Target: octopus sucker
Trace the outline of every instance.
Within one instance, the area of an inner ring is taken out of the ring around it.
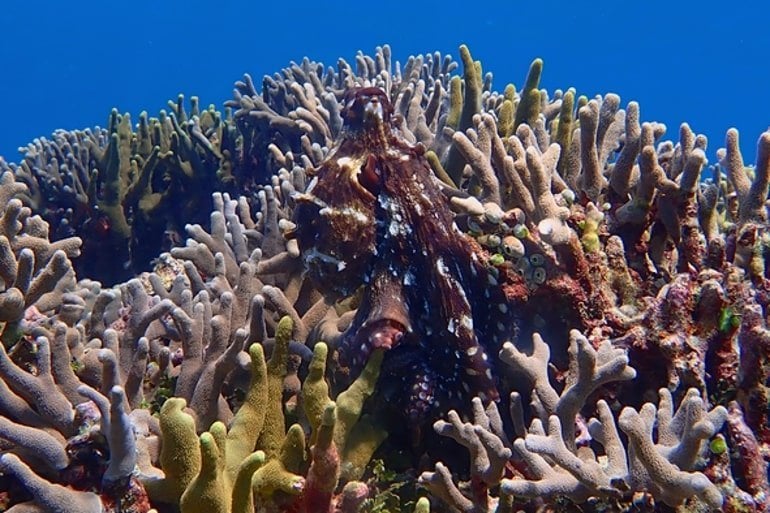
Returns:
[[[495,326],[512,326],[513,309],[507,303],[501,284],[489,273],[489,254],[454,224],[454,215],[426,159],[423,146],[413,146],[400,137],[387,94],[379,88],[362,88],[349,91],[343,112],[344,127],[340,139],[316,170],[312,188],[297,196],[295,215],[296,237],[304,258],[306,274],[324,292],[338,299],[360,293],[358,308],[336,349],[340,375],[349,382],[361,372],[369,355],[377,348],[386,349],[380,383],[390,407],[394,405],[413,423],[431,422],[450,408],[466,408],[474,395],[492,402],[500,397],[495,370],[501,340],[511,339],[513,329],[495,330]]]

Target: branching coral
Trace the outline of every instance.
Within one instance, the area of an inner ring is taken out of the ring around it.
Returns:
[[[465,492],[454,483],[446,467],[439,462],[434,472],[422,473],[421,482],[456,510],[467,512],[493,511],[506,494],[515,502],[523,499],[567,497],[575,501],[583,501],[590,497],[621,497],[629,492],[648,491],[655,499],[674,506],[692,497],[697,497],[710,507],[719,509],[723,499],[719,490],[706,476],[694,469],[707,441],[719,431],[727,416],[726,408],[719,406],[708,412],[697,390],[691,388],[675,413],[671,393],[661,388],[659,408],[648,402],[638,411],[628,406],[622,410],[617,424],[606,401],[600,399],[596,406],[598,417],[588,420],[587,430],[593,440],[603,448],[604,454],[600,459],[586,444],[585,432],[578,441],[574,428],[579,419],[578,415],[591,391],[607,382],[632,378],[634,373],[622,351],[615,355],[606,341],[596,352],[578,333],[572,333],[570,365],[564,390],[558,395],[547,376],[549,361],[546,344],[536,336],[534,354],[528,358],[509,345],[503,349],[503,360],[517,370],[527,369],[533,384],[533,400],[537,414],[526,433],[520,432],[516,440],[508,443],[496,406],[492,405],[485,412],[479,401],[475,406],[473,423],[462,423],[455,412],[450,412],[449,423],[439,420],[434,426],[438,433],[453,438],[469,449],[471,460],[471,479]],[[503,479],[505,467],[514,454],[525,466],[521,477]],[[487,490],[499,484],[500,497],[487,497]],[[628,436],[627,449],[618,434],[617,425]],[[520,419],[521,413],[514,402],[513,416]],[[653,437],[654,426],[657,432],[657,443]],[[521,430],[521,420],[514,420]]]
[[[80,238],[68,238],[52,244],[48,239],[48,226],[39,216],[35,215],[14,196],[22,192],[25,187],[15,182],[12,175],[7,172],[1,176],[4,200],[0,220],[0,272],[3,282],[3,290],[0,294],[0,320],[4,323],[3,338],[8,344],[13,342],[14,333],[28,308],[33,307],[40,313],[52,312],[62,302],[62,295],[75,285],[69,258],[79,256]]]
[[[213,108],[201,109],[197,98],[192,97],[190,113],[185,110],[184,99],[181,95],[177,102],[169,102],[170,112],[162,111],[156,119],[143,112],[136,127],[132,126],[130,115],[112,111],[106,128],[78,131],[56,131],[51,139],[39,138],[22,149],[23,159],[18,165],[0,161],[0,169],[10,171],[29,188],[22,198],[52,226],[52,240],[59,240],[74,235],[83,241],[82,256],[74,262],[79,275],[112,284],[128,279],[137,272],[145,270],[162,249],[178,244],[185,223],[204,221],[203,215],[212,207],[209,201],[211,191],[227,189],[232,175],[233,156],[237,153],[236,130],[231,121]],[[105,251],[111,253],[111,259],[102,258]]]
[[[307,455],[304,429],[297,423],[286,430],[281,382],[285,376],[292,322],[287,316],[279,323],[273,355],[265,362],[261,345],[253,344],[250,349],[252,376],[245,400],[227,427],[218,420],[196,439],[194,418],[184,411],[185,400],[171,397],[162,407],[160,417],[162,440],[160,458],[162,477],[148,477],[145,481],[151,499],[172,504],[179,501],[184,511],[251,511],[254,507],[251,496],[251,488],[257,503],[271,510],[273,501],[285,502],[285,508],[296,507],[303,511],[330,511],[342,468],[348,468],[346,481],[362,473],[361,465],[365,465],[382,438],[370,443],[369,424],[358,424],[361,408],[377,377],[380,360],[373,359],[368,371],[333,403],[318,382],[324,374],[312,373],[303,389],[303,402],[311,412],[316,404],[324,404],[320,418],[310,420],[312,445]],[[320,342],[312,366],[322,369],[326,355]]]

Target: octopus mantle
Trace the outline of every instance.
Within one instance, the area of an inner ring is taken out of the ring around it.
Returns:
[[[349,93],[343,113],[345,128],[340,141],[317,170],[305,193],[296,196],[296,234],[307,274],[324,293],[340,298],[361,293],[358,309],[338,348],[338,362],[351,379],[358,375],[373,350],[382,347],[386,352],[380,383],[411,421],[429,420],[447,409],[467,404],[473,395],[494,401],[499,397],[494,368],[499,348],[511,336],[510,303],[489,268],[488,254],[459,229],[419,144],[414,147],[399,137],[391,106],[385,93],[377,88],[362,88]]]

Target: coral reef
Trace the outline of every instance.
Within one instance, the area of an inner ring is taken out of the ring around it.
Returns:
[[[79,277],[98,280],[109,285],[130,279],[138,272],[148,270],[151,262],[162,250],[180,244],[186,223],[205,221],[205,213],[211,210],[210,195],[214,190],[226,190],[231,179],[232,159],[236,152],[236,130],[230,120],[212,107],[202,110],[196,97],[192,97],[189,114],[185,108],[181,94],[176,102],[169,102],[170,112],[162,111],[156,119],[141,112],[138,124],[132,127],[130,115],[113,110],[105,128],[55,132],[51,139],[39,138],[20,150],[24,157],[19,164],[8,164],[0,158],[0,171],[10,170],[28,188],[21,198],[51,226],[52,241],[76,235],[82,239],[82,256],[74,261]],[[103,252],[109,252],[113,258],[103,259]]]
[[[266,512],[483,511],[768,511],[770,338],[768,334],[770,131],[760,135],[756,166],[745,166],[734,128],[709,166],[706,139],[683,123],[674,141],[665,140],[665,126],[642,121],[640,106],[611,94],[587,99],[571,89],[550,94],[539,88],[544,63],[534,61],[521,89],[492,90],[492,76],[461,46],[459,63],[437,53],[412,57],[402,65],[392,62],[389,46],[329,69],[307,59],[263,80],[261,92],[246,74],[222,116],[213,109],[184,111],[182,98],[157,119],[112,114],[107,129],[66,132],[32,142],[19,165],[0,162],[0,506],[8,511]],[[107,251],[126,269],[93,264]]]

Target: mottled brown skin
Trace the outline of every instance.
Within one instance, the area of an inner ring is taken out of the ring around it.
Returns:
[[[454,216],[431,171],[421,146],[411,146],[400,137],[393,121],[393,110],[384,92],[374,87],[351,91],[343,112],[346,127],[342,139],[318,169],[306,192],[297,196],[296,233],[307,273],[323,292],[339,297],[349,296],[362,287],[362,297],[355,317],[338,348],[339,362],[352,379],[359,373],[374,347],[388,348],[380,383],[411,420],[430,420],[443,411],[469,401],[474,395],[494,401],[499,397],[493,368],[500,345],[512,335],[511,309],[500,284],[489,274],[488,254],[454,225]]]
[[[297,225],[296,236],[300,246],[308,275],[315,281],[328,289],[323,291],[343,297],[351,295],[359,286],[375,252],[376,227],[373,222],[375,195],[366,187],[371,185],[363,175],[366,168],[367,155],[362,151],[362,147],[377,144],[375,140],[368,141],[378,135],[372,127],[372,135],[367,131],[361,131],[361,138],[366,137],[366,142],[357,137],[346,137],[324,163],[316,170],[315,175],[305,193],[295,197],[298,203],[295,214]]]

